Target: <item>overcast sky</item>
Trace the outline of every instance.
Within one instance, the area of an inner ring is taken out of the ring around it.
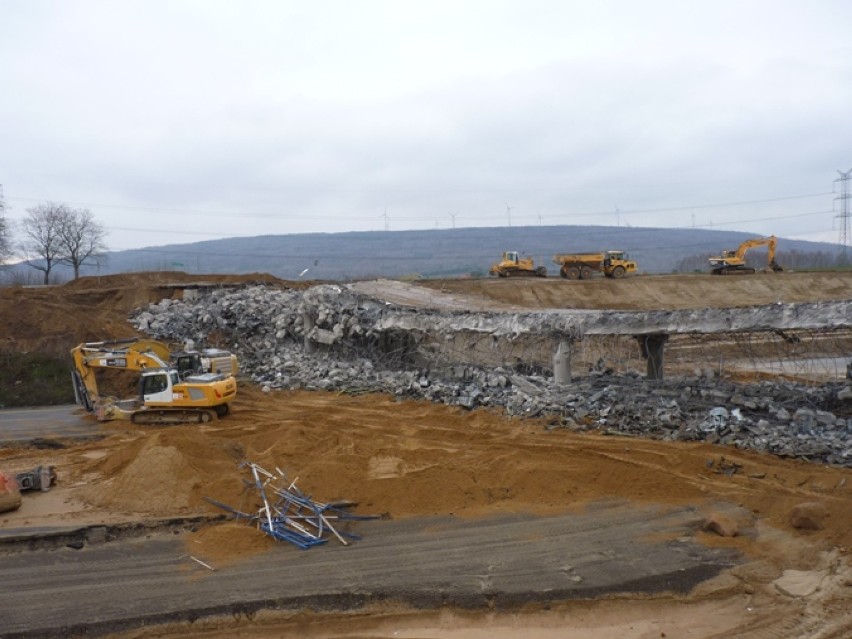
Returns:
[[[108,230],[108,246],[114,250],[233,236],[364,230],[579,224],[718,228],[832,242],[839,241],[838,169],[852,170],[852,3],[845,0],[692,2],[686,0],[336,1],[232,0],[164,1],[0,0],[0,175],[10,220],[20,220],[31,206],[51,200],[89,209]]]

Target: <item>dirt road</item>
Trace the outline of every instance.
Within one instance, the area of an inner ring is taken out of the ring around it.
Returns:
[[[693,509],[622,508],[605,506],[584,514],[553,517],[502,516],[471,521],[420,518],[362,523],[356,528],[364,539],[347,548],[335,544],[305,552],[282,546],[225,567],[203,553],[203,546],[173,535],[156,535],[142,543],[132,540],[38,553],[27,552],[4,557],[0,595],[4,608],[2,637],[67,636],[78,631],[100,633],[166,622],[187,621],[210,615],[250,615],[262,610],[316,608],[345,610],[387,601],[423,609],[448,606],[471,609],[516,607],[524,603],[585,599],[612,593],[647,594],[664,591],[683,593],[732,564],[733,552],[704,546],[687,537],[703,520]],[[190,553],[218,570],[211,570],[188,558]],[[258,534],[243,526],[242,535]]]
[[[76,405],[66,405],[35,408],[9,409],[0,410],[0,446],[42,439],[77,440],[97,438],[101,436],[99,426],[94,426],[80,415]]]

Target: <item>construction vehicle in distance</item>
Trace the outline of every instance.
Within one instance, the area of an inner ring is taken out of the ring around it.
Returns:
[[[768,251],[767,262],[767,268],[774,272],[778,272],[784,270],[775,260],[777,241],[775,235],[763,238],[757,238],[746,240],[735,250],[724,250],[720,256],[710,257],[709,261],[713,275],[734,274],[751,274],[756,272],[755,268],[746,266],[745,256],[748,250],[755,247],[766,246]]]
[[[636,272],[637,264],[623,251],[615,250],[592,253],[560,254],[554,255],[553,262],[560,265],[560,276],[566,279],[574,280],[581,279],[589,279],[599,272],[610,278],[621,279],[627,274]]]
[[[232,374],[184,370],[183,374],[168,363],[169,351],[165,345],[154,340],[132,339],[124,340],[84,343],[71,350],[74,366],[72,378],[76,401],[102,421],[126,419],[138,424],[173,424],[191,422],[207,422],[229,413],[229,402],[236,397],[237,387],[236,380]],[[98,373],[107,370],[119,370],[140,372],[138,397],[130,399],[119,399],[102,395],[98,387]]]
[[[218,373],[228,376],[236,376],[238,372],[238,361],[236,356],[228,351],[209,348],[201,351],[185,350],[169,354],[169,364],[177,369],[182,379],[188,375],[210,373]]]
[[[488,273],[493,276],[504,277],[520,277],[524,276],[547,277],[547,269],[543,266],[535,267],[534,260],[530,257],[521,257],[518,251],[505,251],[502,255],[501,261],[492,265]]]

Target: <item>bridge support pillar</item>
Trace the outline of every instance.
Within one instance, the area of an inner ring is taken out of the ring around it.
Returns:
[[[669,338],[669,334],[636,335],[642,357],[646,360],[646,378],[652,380],[661,380],[664,376],[664,346]]]
[[[553,356],[553,362],[554,382],[559,385],[565,385],[571,382],[571,369],[572,347],[571,341],[567,339],[561,339]]]
[[[308,336],[314,327],[314,323],[313,319],[308,311],[304,311],[302,323],[303,325],[303,346],[306,354],[314,354],[317,350],[317,344]]]

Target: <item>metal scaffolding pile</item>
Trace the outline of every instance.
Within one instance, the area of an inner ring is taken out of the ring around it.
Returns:
[[[354,503],[346,501],[323,503],[315,501],[300,491],[296,485],[296,479],[286,485],[285,473],[277,467],[273,473],[252,462],[243,462],[239,468],[249,468],[253,480],[245,480],[247,487],[255,490],[261,505],[255,513],[245,512],[205,496],[206,501],[234,515],[237,520],[246,520],[256,525],[259,530],[280,541],[286,541],[302,549],[308,549],[316,545],[325,544],[332,536],[345,545],[349,545],[349,540],[356,540],[361,538],[346,530],[339,530],[332,522],[378,519],[379,515],[357,515],[347,511]]]

